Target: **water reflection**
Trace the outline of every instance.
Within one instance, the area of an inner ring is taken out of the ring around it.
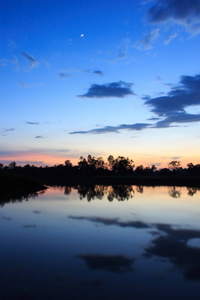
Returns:
[[[91,186],[79,185],[75,187],[74,187],[78,192],[80,196],[80,200],[86,198],[88,202],[95,199],[102,199],[106,194],[108,201],[112,201],[115,199],[119,201],[129,200],[130,199],[134,197],[135,191],[142,194],[144,191],[144,187],[142,186],[135,186],[135,190],[132,185],[123,185],[107,186],[95,185]],[[171,186],[169,187],[168,188],[168,194],[173,198],[181,198],[181,187]],[[190,196],[192,196],[197,193],[200,189],[200,188],[197,188],[187,187],[189,197]],[[66,187],[65,190],[65,195],[69,195],[71,191],[71,187]]]
[[[44,194],[45,192],[44,190],[36,192],[22,195],[20,194],[22,193],[15,193],[17,194],[10,193],[10,191],[9,190],[7,195],[5,191],[4,192],[0,198],[0,206],[4,206],[7,203],[11,203],[9,202],[15,203],[17,202],[28,201],[29,198],[39,197],[37,196]]]
[[[90,221],[96,223],[100,223],[104,225],[115,225],[121,227],[131,227],[139,229],[140,228],[150,228],[151,226],[143,222],[139,221],[132,221],[124,222],[121,221],[117,218],[112,219],[100,217],[92,217],[74,216],[69,216],[70,219],[79,220],[79,221],[84,220]]]
[[[158,224],[157,229],[159,230],[158,237],[152,241],[152,245],[151,245],[145,249],[145,256],[150,257],[153,255],[160,257],[163,257],[168,259],[173,263],[175,267],[179,268],[183,273],[186,280],[200,280],[200,248],[197,248],[189,246],[188,243],[191,239],[200,238],[200,230],[178,229],[174,229],[168,224]]]
[[[169,191],[168,192],[171,197],[176,198],[180,198],[181,196],[181,191],[179,187],[179,191],[177,187],[169,187]]]
[[[64,194],[68,196],[73,190],[77,190],[81,200],[86,198],[88,202],[97,199],[102,200],[106,194],[107,199],[111,202],[114,200],[123,201],[128,200],[134,197],[135,192],[142,194],[144,191],[144,186],[120,185],[109,186],[97,185],[80,185],[76,186],[64,186]],[[38,197],[46,192],[43,190],[38,192],[24,195],[11,195],[13,196],[3,194],[0,200],[0,207],[8,203],[13,202],[11,203],[26,201],[30,198]],[[173,186],[168,187],[168,194],[173,198],[181,198],[181,187]],[[192,197],[194,195],[200,190],[200,188],[194,187],[186,187],[188,192],[187,194]],[[63,192],[63,186],[53,187]],[[156,187],[151,187],[154,188]]]
[[[116,273],[120,273],[129,272],[133,270],[132,267],[134,260],[126,257],[122,255],[111,255],[93,254],[89,254],[83,255],[85,254],[80,254],[76,257],[83,259],[86,263],[89,268],[89,269],[94,270],[100,269]]]
[[[179,187],[120,186],[91,186],[59,187],[49,188],[45,193],[22,202],[8,203],[0,208],[0,238],[1,242],[0,253],[0,287],[2,299],[12,300],[19,299],[55,300],[76,299],[140,299],[198,299],[200,291],[200,204],[199,189]]]
[[[94,217],[69,216],[69,218],[80,221],[85,220],[96,223],[100,223],[104,225],[113,225],[121,227],[130,227],[138,229],[151,228],[152,230],[151,232],[153,236],[157,234],[157,237],[151,241],[151,245],[145,249],[145,253],[143,255],[147,257],[151,257],[152,255],[169,259],[174,265],[176,267],[180,268],[184,275],[187,280],[200,280],[200,248],[197,248],[189,246],[189,241],[193,239],[200,239],[200,230],[180,229],[174,228],[169,224],[148,224],[140,221],[136,221],[122,222],[117,219],[110,219],[106,218]],[[104,267],[104,261],[101,256],[85,255],[79,255],[78,257],[84,258],[89,268],[96,268],[91,266],[96,262],[99,268]]]

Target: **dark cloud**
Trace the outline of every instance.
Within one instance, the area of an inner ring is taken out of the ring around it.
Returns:
[[[112,219],[99,217],[92,217],[74,216],[69,216],[70,219],[79,220],[84,220],[96,223],[100,223],[106,225],[113,225],[121,227],[130,227],[140,229],[148,228],[151,227],[147,224],[143,222],[139,221],[134,221],[122,222],[117,218]]]
[[[165,128],[172,127],[176,127],[178,126],[173,126],[170,124],[179,123],[184,123],[199,122],[200,120],[200,114],[190,114],[183,112],[184,113],[180,113],[176,112],[178,113],[171,114],[165,119],[161,121],[158,121],[155,125],[156,128]]]
[[[145,100],[145,105],[151,106],[151,111],[159,117],[148,119],[152,121],[158,121],[154,124],[144,123],[127,124],[123,124],[116,126],[106,126],[101,128],[97,128],[85,131],[74,131],[69,134],[93,134],[114,133],[118,133],[122,130],[142,130],[148,128],[161,128],[176,127],[180,124],[186,123],[199,122],[200,120],[200,114],[191,114],[186,112],[186,109],[191,106],[195,106],[200,105],[200,75],[196,74],[198,75],[192,76],[182,76],[178,85],[174,86],[171,85],[171,89],[167,95],[154,98],[150,98],[149,96],[146,96],[142,99]],[[121,83],[114,83],[107,85],[94,85],[89,89],[87,94],[83,95],[85,97],[103,97],[107,94],[118,93],[122,95],[124,93],[125,94],[124,90],[128,89],[130,93],[131,84],[125,88],[121,86]]]
[[[23,51],[22,50],[22,55],[28,62],[31,69],[35,67],[39,64],[38,61],[37,61],[30,55]]]
[[[136,123],[134,124],[125,124],[119,125],[119,128],[117,129],[122,130],[134,130],[139,131],[149,127],[152,124],[146,123]]]
[[[100,75],[98,76],[103,76],[103,74],[106,73],[98,69],[93,70],[95,69],[91,70],[92,69],[76,69],[76,72],[81,72],[89,74]]]
[[[164,128],[168,127],[173,123],[183,123],[200,122],[200,114],[190,114],[185,111],[188,107],[200,105],[200,75],[196,75],[194,76],[182,76],[178,86],[172,87],[169,93],[165,96],[158,97],[154,98],[149,98],[147,97],[143,98],[145,101],[145,105],[151,106],[151,111],[158,115],[160,117],[164,117],[165,119],[158,121],[155,125],[156,128]]]
[[[16,130],[13,128],[10,128],[6,129],[2,129],[1,133],[2,132],[3,133],[10,132]]]
[[[44,137],[40,135],[39,136],[35,136],[36,139],[43,139]]]
[[[134,261],[134,259],[129,258],[122,255],[112,255],[92,254],[81,254],[76,256],[77,257],[83,259],[86,263],[90,270],[102,270],[117,273],[124,273],[130,271],[132,271],[132,265]]]
[[[157,117],[153,117],[148,119],[150,121],[157,121],[161,119]]]
[[[35,122],[27,121],[26,124],[31,125],[39,125],[40,123],[39,122]]]
[[[188,31],[191,32],[195,34],[200,33],[200,1],[198,0],[157,0],[155,5],[150,8],[147,13],[148,21],[153,24],[166,23],[179,24],[185,26]]]
[[[133,84],[132,83],[128,83],[121,81],[117,82],[114,82],[101,85],[96,84],[92,84],[87,93],[83,95],[78,96],[80,97],[87,98],[101,98],[110,97],[123,98],[126,96],[131,95],[135,95],[131,88]]]
[[[103,72],[99,70],[95,70],[94,72],[93,70],[93,74],[102,76],[103,74]]]
[[[75,131],[69,133],[71,134],[95,134],[110,133],[119,133],[119,132],[116,128],[116,127],[111,126],[107,126],[102,128],[93,129],[86,131]]]
[[[149,127],[152,124],[144,123],[136,123],[134,124],[123,124],[116,126],[106,126],[101,128],[97,128],[86,131],[78,131],[70,132],[70,134],[95,134],[112,133],[119,133],[119,130],[134,130],[139,131]]]
[[[61,78],[67,78],[72,77],[72,75],[67,73],[60,72],[58,76]]]

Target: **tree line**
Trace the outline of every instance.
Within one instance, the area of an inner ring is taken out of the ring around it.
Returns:
[[[187,168],[182,168],[180,161],[175,160],[170,162],[169,163],[167,168],[162,168],[158,169],[155,165],[144,167],[143,165],[135,166],[134,161],[127,157],[121,156],[116,157],[115,159],[113,155],[108,156],[107,160],[105,162],[102,157],[96,157],[89,155],[86,157],[81,156],[79,160],[77,165],[73,166],[70,160],[65,160],[64,164],[60,164],[52,166],[38,166],[27,164],[22,167],[17,165],[15,161],[13,161],[9,164],[4,166],[1,162],[0,165],[0,171],[15,172],[15,173],[32,174],[32,175],[41,173],[45,174],[46,173],[57,175],[59,174],[90,175],[99,176],[120,175],[124,176],[133,175],[143,176],[158,175],[164,176],[179,175],[185,175],[200,176],[200,164],[187,163]]]

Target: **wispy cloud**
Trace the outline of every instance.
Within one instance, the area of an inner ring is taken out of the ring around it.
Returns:
[[[57,75],[61,78],[68,78],[72,77],[72,75],[68,73],[62,72],[61,72]]]
[[[8,38],[9,44],[8,42],[8,47],[10,51],[14,50],[17,46],[16,44],[12,39]]]
[[[128,60],[128,56],[129,48],[132,48],[132,44],[130,39],[126,38],[124,39],[123,39],[121,43],[117,46],[115,47],[118,48],[117,55],[116,54],[114,59],[113,57],[111,60],[108,61],[111,63],[116,63],[123,60],[126,60],[126,63],[128,63],[127,58]]]
[[[3,58],[1,59],[0,60],[0,66],[3,66],[4,67],[5,65],[6,67],[9,61],[7,59]]]
[[[31,85],[24,82],[19,82],[19,85],[25,88],[31,87],[29,86]]]
[[[157,0],[155,4],[149,9],[147,13],[148,21],[153,24],[165,24],[172,25],[176,24],[181,25],[185,27],[187,31],[193,34],[200,34],[200,0],[186,0],[182,1],[178,0]]]
[[[152,48],[152,45],[153,41],[154,41],[159,38],[159,29],[157,28],[150,30],[150,33],[146,34],[143,40],[137,41],[136,40],[135,47],[141,50],[148,50]]]
[[[130,131],[134,130],[139,131],[147,128],[151,126],[151,124],[147,123],[136,123],[134,124],[123,124],[116,126],[106,126],[101,128],[97,128],[86,131],[78,131],[70,132],[70,134],[96,134],[113,133],[119,133],[119,131],[124,130],[130,130]]]
[[[122,98],[129,95],[135,95],[131,88],[133,84],[131,83],[127,83],[123,81],[118,81],[120,82],[114,82],[101,85],[96,84],[92,84],[90,88],[88,89],[87,93],[83,95],[79,95],[79,97],[88,98],[102,98],[109,97]]]
[[[90,69],[81,69],[78,68],[74,69],[66,69],[60,70],[60,71],[58,75],[61,78],[69,78],[75,76],[75,74],[80,73],[95,74],[93,75],[103,76],[105,72],[101,71],[103,70],[97,69],[92,70]]]
[[[26,124],[31,125],[39,125],[40,123],[39,122],[35,122],[27,121]]]
[[[2,132],[3,133],[12,131],[16,130],[13,128],[5,128],[7,129],[2,129],[1,133]]]
[[[35,136],[35,139],[43,139],[44,137],[40,135],[39,136]]]
[[[3,128],[0,132],[1,136],[7,136],[9,132],[11,132],[15,130],[15,128]]]
[[[26,225],[25,225],[22,227],[26,229],[31,228],[36,228],[38,226],[35,224],[28,224]]]
[[[167,45],[174,39],[177,37],[177,33],[173,33],[175,34],[171,34],[168,38],[165,39],[164,43]]]
[[[27,61],[28,62],[31,69],[39,65],[39,62],[35,60],[33,56],[30,55],[23,51],[22,50],[22,55]]]
[[[30,149],[22,150],[6,150],[0,149],[0,156],[1,158],[5,157],[22,157],[22,158],[26,156],[32,156],[40,154],[41,156],[44,155],[50,155],[55,156],[59,155],[59,157],[66,157],[66,154],[73,153],[78,153],[80,156],[80,152],[79,152],[75,150],[64,148],[39,148],[35,149],[29,148]]]

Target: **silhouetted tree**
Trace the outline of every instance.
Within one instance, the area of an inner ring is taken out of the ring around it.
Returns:
[[[79,168],[81,171],[86,170],[86,169],[88,165],[87,160],[82,156],[80,156],[80,161],[78,163]]]
[[[187,165],[188,169],[193,169],[194,167],[193,163],[188,163]]]
[[[70,160],[65,160],[65,167],[70,168],[72,168],[72,162],[71,164]]]
[[[135,170],[135,173],[138,175],[142,175],[143,173],[144,168],[143,165],[138,166]]]
[[[168,165],[169,169],[173,171],[176,171],[181,168],[181,164],[180,161],[171,161]]]
[[[134,164],[134,162],[127,157],[128,158],[126,158],[122,156],[118,156],[115,160],[114,157],[111,155],[107,158],[109,166],[113,172],[120,174],[125,174],[129,173],[129,174],[133,172]]]
[[[12,170],[16,168],[16,162],[14,161],[10,163],[8,167],[10,167],[8,168]]]
[[[112,155],[108,155],[110,156],[107,158],[109,168],[112,170],[114,162],[114,157]]]

